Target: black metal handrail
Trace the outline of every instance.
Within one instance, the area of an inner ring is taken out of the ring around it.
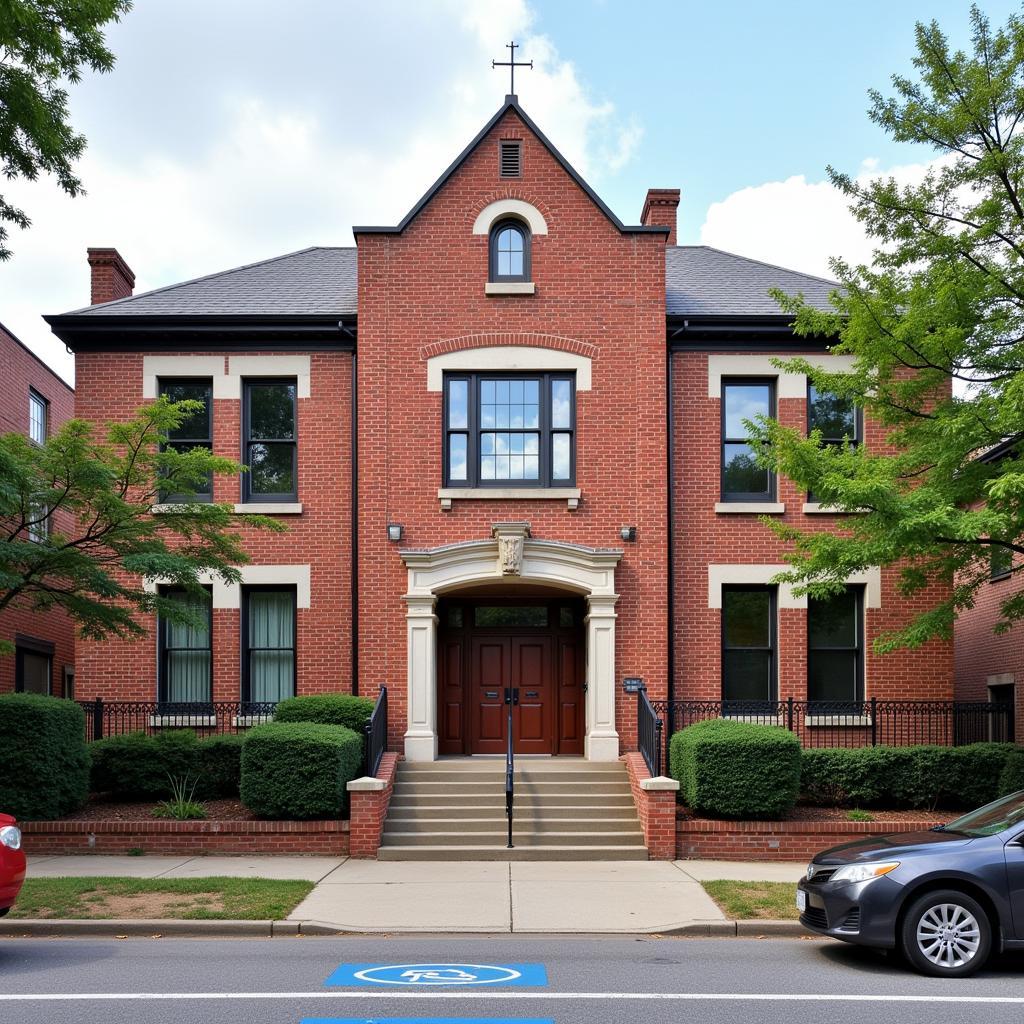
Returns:
[[[367,776],[375,777],[387,745],[387,731],[388,709],[387,686],[381,685],[375,705],[370,717],[364,728],[365,733]]]
[[[513,849],[514,791],[514,774],[515,768],[514,757],[513,708],[518,702],[518,688],[505,688],[505,701],[508,709],[507,716],[507,740],[505,782],[506,812],[507,820],[507,849]]]
[[[637,692],[637,726],[638,748],[643,757],[652,776],[657,777],[662,775],[663,721],[657,715],[644,689]]]

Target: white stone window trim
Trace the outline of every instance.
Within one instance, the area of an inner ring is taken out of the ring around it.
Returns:
[[[487,500],[494,501],[517,500],[565,500],[569,511],[577,510],[582,496],[581,488],[506,487],[508,488],[438,488],[438,497],[441,509],[446,512],[452,508],[452,503],[457,500]]]
[[[159,379],[164,378],[212,378],[214,399],[241,399],[243,378],[297,378],[297,398],[309,398],[311,393],[310,372],[310,355],[284,355],[228,356],[226,369],[224,356],[159,355],[143,357],[142,397],[146,400],[155,400],[159,393]]]
[[[774,359],[791,358],[781,353],[776,355],[709,354],[708,359],[708,397],[721,399],[722,378],[764,377],[777,378],[776,399],[796,398],[807,399],[807,378],[805,374],[784,372],[772,363]],[[855,357],[848,355],[815,354],[803,357],[812,365],[831,373],[849,372],[853,369]]]
[[[160,715],[149,715],[148,726],[154,728],[190,728],[213,727],[217,725],[216,715],[189,714]]]
[[[802,507],[802,513],[807,514],[851,515],[860,514],[857,510],[851,510],[841,509],[835,506],[814,502],[805,502]]]
[[[536,287],[534,282],[500,282],[485,282],[485,295],[494,296],[531,295],[535,294]]]
[[[246,586],[294,586],[296,590],[296,607],[302,609],[309,609],[311,600],[310,564],[268,565],[248,565],[237,567],[242,577],[240,584],[226,583],[213,573],[200,574],[199,583],[212,588],[212,609],[241,610],[241,587]],[[158,587],[170,581],[159,579],[149,579],[144,581],[143,589],[154,594]]]
[[[872,717],[868,715],[810,715],[805,717],[804,722],[807,727],[849,727],[853,728],[868,727],[872,726]]]
[[[247,728],[273,721],[274,717],[273,714],[253,714],[251,715],[236,715],[232,717],[232,725],[236,728]]]
[[[781,502],[716,502],[714,508],[715,514],[785,514],[785,504]]]
[[[575,388],[577,392],[590,391],[592,387],[592,361],[590,357],[543,346],[510,345],[506,346],[487,346],[440,354],[427,359],[427,391],[442,392],[444,372],[518,373],[525,372],[574,372],[576,376]]]
[[[508,198],[495,201],[489,204],[477,215],[472,228],[474,235],[489,235],[492,228],[498,221],[507,217],[516,217],[524,221],[528,226],[532,235],[547,235],[548,227],[545,218],[535,206],[521,199]]]
[[[299,502],[289,503],[285,502],[281,503],[251,502],[247,503],[237,503],[232,507],[235,514],[279,515],[292,514],[301,514],[303,510],[303,503]]]
[[[769,585],[773,577],[792,568],[787,564],[709,564],[707,568],[708,578],[708,608],[717,609],[722,608],[722,590],[724,586],[750,586]],[[878,566],[848,576],[847,583],[865,586],[865,608],[881,608],[881,571]],[[808,609],[808,595],[796,596],[791,586],[786,584],[778,584],[778,608]]]

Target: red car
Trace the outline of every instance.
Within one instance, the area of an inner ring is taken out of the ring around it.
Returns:
[[[0,917],[5,916],[13,905],[20,890],[26,874],[26,860],[22,845],[22,834],[13,817],[0,813]]]

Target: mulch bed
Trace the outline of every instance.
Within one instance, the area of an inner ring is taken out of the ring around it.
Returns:
[[[152,813],[160,801],[143,802],[139,801],[112,801],[101,795],[93,795],[84,808],[65,816],[60,820],[71,821],[117,821],[170,820],[174,819],[155,819]],[[208,813],[206,820],[229,821],[245,821],[258,820],[256,816],[237,799],[213,799],[202,801]]]
[[[938,821],[951,820],[962,812],[957,811],[908,809],[892,810],[871,809],[867,811],[875,822],[893,821],[903,823],[919,823],[931,825]],[[778,820],[792,822],[837,822],[847,824],[851,823],[847,816],[847,809],[806,805],[797,805],[792,811]],[[677,810],[677,820],[719,820],[696,814],[681,805]]]

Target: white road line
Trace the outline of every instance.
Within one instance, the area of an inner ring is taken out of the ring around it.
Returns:
[[[868,1003],[1010,1004],[1024,1005],[1024,997],[1000,996],[984,996],[849,994],[752,993],[578,992],[470,992],[448,991],[443,992],[373,991],[319,991],[309,992],[110,993],[22,994],[0,994],[0,1002],[130,1001],[279,1000],[348,1000],[493,1001],[497,999],[504,1001],[675,1001],[698,1002],[702,1001]]]

